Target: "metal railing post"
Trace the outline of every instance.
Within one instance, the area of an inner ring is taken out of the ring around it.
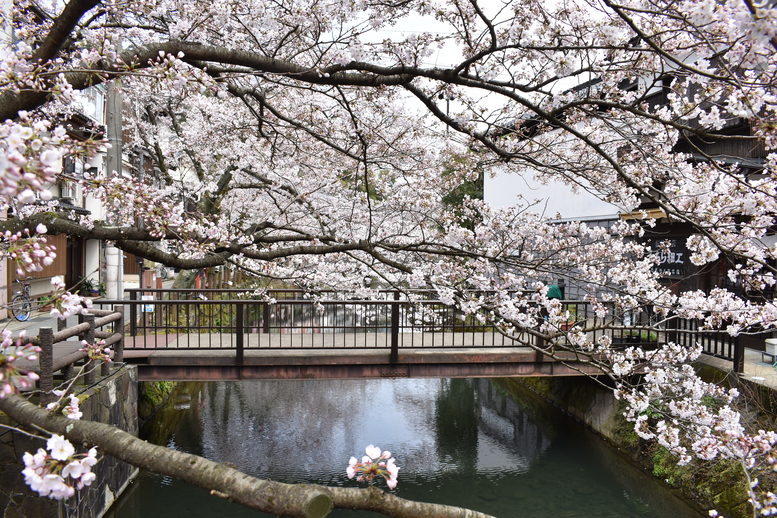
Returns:
[[[269,333],[270,327],[269,303],[265,302],[262,305],[262,333]]]
[[[545,354],[541,351],[547,348],[547,341],[544,336],[536,335],[535,363],[542,363],[544,360]]]
[[[53,329],[48,327],[40,328],[38,338],[40,343],[39,364],[40,371],[39,376],[39,388],[41,392],[40,401],[40,405],[43,407],[55,399],[52,393],[53,387]]]
[[[114,362],[124,362],[124,326],[125,322],[124,313],[124,305],[117,305],[114,309],[120,314],[119,320],[114,323],[114,332],[121,334],[121,337],[114,347]]]
[[[131,302],[130,305],[130,336],[136,336],[137,328],[137,304]],[[130,301],[137,301],[137,292],[133,291],[130,291]]]
[[[391,350],[389,360],[390,363],[398,363],[399,321],[399,301],[400,291],[394,291],[394,302],[391,308],[391,327],[390,331],[391,341]]]
[[[740,374],[744,373],[744,348],[740,339],[740,336],[733,337],[734,343],[734,348],[733,369],[735,372]]]
[[[675,317],[667,321],[665,327],[665,342],[667,343],[671,342],[675,343],[679,343],[678,331],[679,327],[679,317],[675,316]]]
[[[244,303],[236,303],[235,327],[236,337],[236,365],[241,366],[243,365],[244,355],[244,324],[243,319],[244,307]]]

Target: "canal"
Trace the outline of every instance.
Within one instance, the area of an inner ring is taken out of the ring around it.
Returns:
[[[252,475],[287,482],[311,482],[331,485],[356,486],[344,473],[350,455],[363,456],[365,446],[372,443],[392,452],[401,468],[396,494],[401,497],[468,507],[500,517],[542,518],[603,517],[699,517],[700,513],[691,509],[654,481],[627,462],[605,442],[575,422],[528,396],[510,397],[498,382],[488,380],[444,379],[257,381],[185,383],[141,432],[147,440],[232,465]],[[142,473],[107,516],[111,518],[172,517],[255,517],[264,515],[224,501],[186,483],[150,473]],[[332,517],[373,517],[379,515],[335,510]]]

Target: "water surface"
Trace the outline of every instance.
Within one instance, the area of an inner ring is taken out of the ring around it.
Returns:
[[[436,379],[329,380],[216,382],[187,384],[144,429],[145,439],[232,465],[252,475],[287,482],[311,482],[330,485],[355,486],[344,474],[349,456],[361,457],[368,443],[392,451],[401,469],[396,494],[405,498],[464,506],[500,517],[536,518],[541,517],[683,518],[700,516],[651,479],[623,460],[607,444],[576,423],[532,401],[517,403],[490,380]],[[165,476],[143,473],[111,511],[108,518],[173,517],[247,517],[268,516],[219,499],[198,488]],[[333,517],[375,517],[371,512],[334,511]]]

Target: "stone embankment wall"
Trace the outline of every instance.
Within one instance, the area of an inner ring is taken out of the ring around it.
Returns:
[[[137,473],[137,468],[112,457],[98,453],[100,460],[94,469],[97,477],[95,483],[79,492],[65,504],[38,496],[26,487],[21,472],[24,467],[21,458],[25,451],[35,452],[39,447],[46,447],[44,442],[15,432],[5,431],[0,438],[0,514],[6,518],[40,518],[72,516],[80,518],[100,518]],[[75,392],[79,399],[83,419],[111,424],[137,436],[138,430],[137,393],[137,370],[134,366],[122,365],[114,368],[112,374],[90,387],[77,387]]]
[[[622,417],[623,403],[615,399],[611,390],[592,380],[584,377],[552,378],[512,378],[500,379],[498,383],[509,391],[518,391],[517,398],[528,390],[582,422],[608,440],[628,458],[676,491],[686,500],[703,510],[714,509],[728,518],[752,517],[752,512],[747,504],[747,483],[740,465],[732,461],[722,460],[706,462],[694,461],[686,466],[677,466],[677,459],[664,448],[654,442],[641,440],[634,432],[633,427]],[[769,421],[774,427],[775,393],[765,394],[763,390],[754,388],[751,383],[742,382],[738,387],[743,395],[741,412],[750,423]],[[707,379],[724,378],[723,373],[710,371],[708,367],[700,366],[702,377]]]
[[[173,393],[178,385],[178,382],[170,381],[157,381],[155,382],[142,382],[139,384],[138,415],[142,426],[144,422],[154,415]]]

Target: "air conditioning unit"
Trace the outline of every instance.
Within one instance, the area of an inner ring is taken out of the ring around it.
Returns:
[[[61,181],[63,182],[59,182],[60,198],[68,198],[74,201],[77,197],[77,184],[65,181]]]

